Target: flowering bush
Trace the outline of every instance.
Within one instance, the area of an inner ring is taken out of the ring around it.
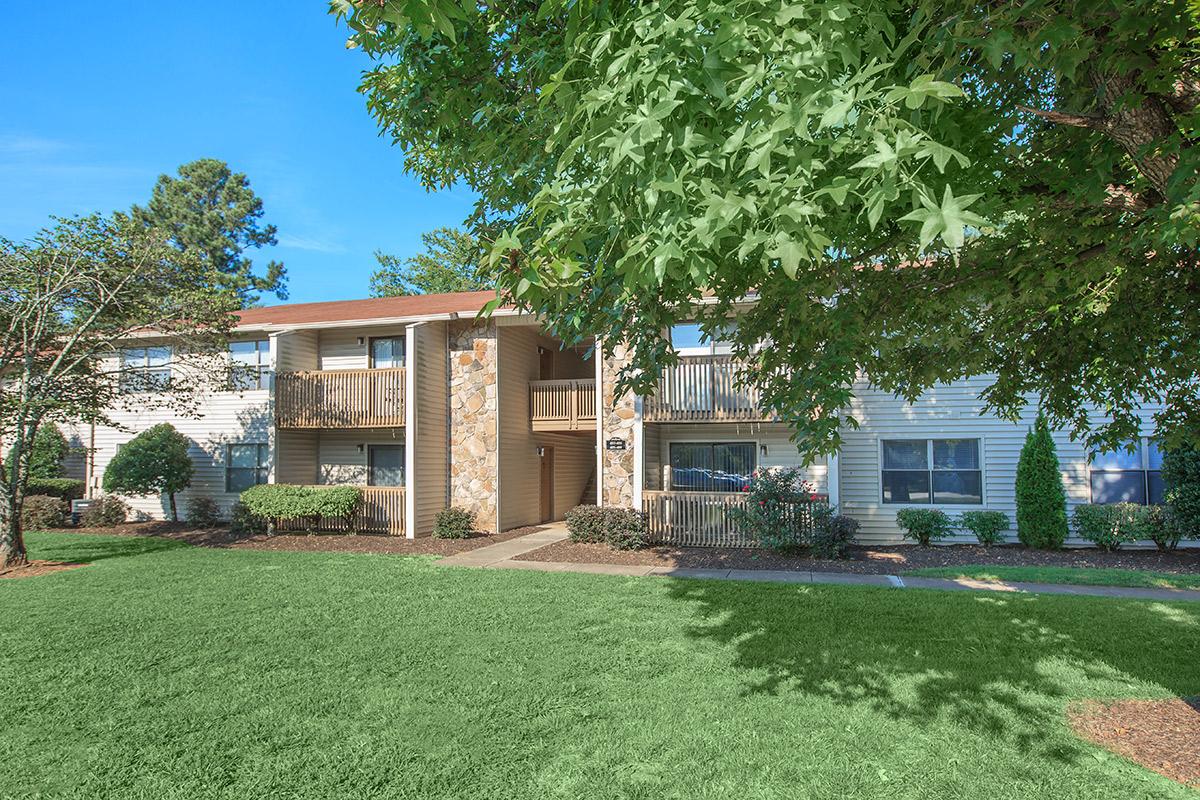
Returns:
[[[810,544],[813,526],[812,505],[816,500],[812,485],[803,479],[800,469],[790,468],[779,470],[757,470],[743,491],[747,502],[731,509],[731,515],[744,533],[765,547],[784,550]]]

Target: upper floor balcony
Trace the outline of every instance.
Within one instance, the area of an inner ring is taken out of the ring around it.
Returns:
[[[375,428],[404,426],[406,405],[405,367],[387,368],[281,372],[276,375],[276,424],[282,428]]]
[[[533,431],[572,431],[594,428],[596,423],[596,387],[594,379],[533,380],[529,385],[530,418]]]
[[[644,399],[643,418],[648,422],[735,422],[768,420],[773,417],[761,407],[758,390],[753,387],[741,387],[738,382],[739,364],[731,355],[724,354],[682,355],[678,364],[663,371],[655,394]]]

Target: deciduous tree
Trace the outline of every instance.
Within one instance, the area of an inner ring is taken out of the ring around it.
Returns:
[[[169,508],[172,521],[179,521],[176,493],[190,486],[194,473],[194,465],[189,453],[189,442],[171,423],[161,423],[143,431],[121,447],[106,467],[103,479],[104,492],[132,495],[166,494],[169,500]]]
[[[421,235],[424,251],[412,257],[402,258],[378,251],[374,254],[381,267],[370,277],[370,292],[372,297],[474,291],[495,287],[495,283],[482,275],[483,251],[479,241],[474,235],[456,228],[443,227]]]
[[[1037,395],[1051,422],[1110,447],[1137,434],[1141,404],[1162,404],[1158,421],[1170,440],[1200,429],[1200,309],[1198,149],[1200,134],[1200,23],[1185,0],[1045,0],[1027,3],[927,0],[681,0],[640,3],[517,0],[460,5],[446,0],[336,1],[332,8],[351,26],[351,42],[376,60],[360,87],[382,130],[404,149],[407,168],[433,189],[462,181],[479,194],[474,223],[508,226],[491,244],[491,264],[506,298],[544,315],[567,341],[592,333],[633,346],[625,386],[645,390],[676,356],[660,331],[678,319],[697,318],[714,330],[747,296],[734,345],[766,402],[796,427],[799,442],[811,456],[839,446],[839,431],[856,424],[849,405],[860,380],[913,399],[930,386],[969,375],[995,376],[983,396],[985,409],[1015,419]]]

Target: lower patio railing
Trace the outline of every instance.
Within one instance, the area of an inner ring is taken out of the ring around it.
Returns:
[[[747,504],[747,495],[731,492],[643,491],[642,508],[646,515],[649,538],[652,542],[685,546],[730,547],[758,547],[758,542],[743,532],[732,511]],[[812,533],[815,507],[824,505],[827,501],[823,495],[816,495],[812,501],[795,504],[793,512],[796,516],[795,525],[802,538]]]
[[[405,535],[405,487],[358,486],[362,493],[362,500],[357,517],[353,521],[338,517],[321,517],[316,520],[306,519],[283,521],[279,526],[279,531],[301,531],[312,530],[342,532],[357,531],[367,533],[383,533],[391,535]]]

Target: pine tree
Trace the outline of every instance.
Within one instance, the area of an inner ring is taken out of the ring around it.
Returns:
[[[1068,533],[1065,492],[1054,442],[1045,416],[1040,412],[1034,426],[1028,433],[1018,463],[1015,487],[1017,510],[1017,532],[1019,540],[1027,546],[1044,549],[1058,549],[1062,547]]]
[[[120,448],[106,469],[103,478],[104,492],[134,495],[168,494],[172,521],[179,521],[175,493],[189,487],[194,473],[194,465],[188,453],[188,440],[169,423],[162,423],[146,430]]]

